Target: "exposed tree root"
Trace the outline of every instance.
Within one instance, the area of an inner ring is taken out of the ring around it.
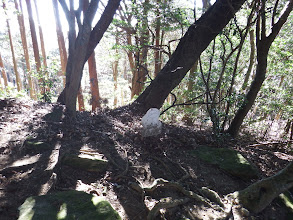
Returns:
[[[158,215],[160,210],[163,209],[172,208],[177,206],[182,205],[190,201],[190,199],[188,198],[177,199],[173,199],[168,197],[168,198],[161,199],[160,202],[159,202],[152,208],[147,217],[147,220],[153,220]]]
[[[241,205],[251,211],[255,213],[261,212],[264,209],[278,196],[282,193],[293,187],[293,161],[290,164],[274,176],[261,180],[251,185],[245,189],[241,191],[234,192],[234,193],[227,196],[228,198],[232,198],[234,204],[235,203]]]
[[[253,184],[241,191],[237,191],[228,195],[222,200],[218,194],[214,191],[203,186],[199,191],[203,196],[197,194],[192,191],[187,190],[177,182],[170,182],[161,178],[156,179],[150,187],[144,187],[139,184],[132,183],[130,186],[134,189],[139,192],[144,196],[145,193],[151,194],[152,192],[160,187],[167,188],[174,188],[187,197],[179,199],[169,197],[159,201],[151,210],[148,216],[148,220],[154,219],[159,213],[159,209],[166,209],[178,206],[194,200],[200,204],[218,212],[222,213],[220,219],[224,216],[229,217],[233,216],[233,219],[238,220],[249,219],[250,212],[257,213],[261,212],[264,209],[277,197],[282,193],[293,187],[293,161],[290,164],[274,176],[261,180]]]

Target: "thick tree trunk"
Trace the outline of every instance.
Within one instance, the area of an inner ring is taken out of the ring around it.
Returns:
[[[192,66],[209,44],[228,23],[233,18],[236,11],[240,9],[245,0],[233,0],[228,3],[226,0],[218,0],[209,9],[200,19],[190,26],[184,37],[180,41],[175,51],[167,63],[158,75],[139,97],[137,98],[136,102],[140,103],[145,111],[152,107],[160,108],[163,105],[164,101],[168,95],[181,81]]]

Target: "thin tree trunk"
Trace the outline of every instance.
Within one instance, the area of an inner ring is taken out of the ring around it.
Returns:
[[[95,52],[93,51],[87,62],[88,62],[89,71],[90,85],[91,93],[91,97],[92,111],[94,111],[98,108],[100,108],[100,99],[99,88],[98,84],[97,71],[95,57]],[[86,11],[89,5],[89,1],[87,0],[85,0],[83,3],[83,13],[86,13]]]
[[[76,34],[75,27],[75,16],[80,17],[75,14],[74,10],[73,1],[70,1],[70,10],[69,10],[65,1],[63,0],[59,0],[60,3],[66,15],[69,25],[69,54],[68,61],[66,69],[66,86],[65,88],[58,98],[58,102],[65,103],[69,115],[75,117],[76,111],[76,100],[81,81],[84,66],[86,62],[89,58],[93,52],[96,46],[100,41],[103,35],[107,29],[110,24],[117,9],[120,3],[120,0],[109,0],[100,19],[92,30],[91,24],[98,7],[98,1],[91,1],[91,8],[84,13],[83,22],[78,22],[79,28],[79,32],[77,38],[75,38]],[[80,0],[80,5],[82,2]]]
[[[77,98],[78,99],[78,103],[79,111],[85,111],[84,101],[84,97],[83,96],[81,86],[78,91]]]
[[[142,22],[141,20],[142,26],[142,30],[141,35],[139,39],[139,45],[140,49],[139,53],[136,58],[137,68],[137,72],[132,81],[132,90],[131,97],[135,97],[133,96],[138,95],[142,92],[143,89],[147,74],[148,74],[147,65],[148,48],[147,46],[149,37],[148,22],[147,17],[148,19],[148,13],[149,9],[148,8],[149,0],[145,0],[144,4],[143,15]]]
[[[9,86],[8,85],[7,75],[5,69],[1,55],[0,53],[0,71],[1,71],[4,82],[5,87]]]
[[[17,66],[17,62],[15,57],[14,48],[13,44],[12,37],[10,29],[10,25],[8,19],[6,19],[6,23],[8,32],[9,39],[11,51],[13,62],[14,74],[15,72],[16,80],[17,89],[18,91],[22,90],[22,85],[20,77]],[[3,0],[3,9],[6,10],[5,0],[4,2]]]
[[[66,83],[65,77],[67,61],[67,53],[65,45],[64,35],[63,35],[59,12],[58,4],[57,0],[52,0],[53,4],[54,13],[55,17],[56,29],[58,43],[59,49],[60,58],[61,66],[61,72],[59,72],[59,76],[62,77],[63,83],[64,88]]]
[[[261,14],[262,12],[262,17],[261,21],[262,21],[261,33],[259,37],[261,36],[257,43],[257,64],[256,73],[253,81],[247,94],[246,95],[245,100],[239,109],[236,113],[227,131],[231,136],[236,136],[238,133],[241,125],[244,119],[254,103],[258,93],[260,90],[263,83],[265,79],[267,66],[267,59],[270,47],[273,42],[278,34],[281,28],[286,21],[293,7],[293,0],[289,0],[289,3],[286,9],[281,16],[278,22],[272,26],[272,31],[269,36],[266,36],[266,27],[265,22],[266,24],[265,9],[265,2],[263,1],[262,9]]]
[[[35,27],[35,26],[32,13],[31,2],[30,0],[26,0],[27,9],[29,17],[29,21],[31,34],[33,49],[35,61],[36,69],[37,73],[40,74],[41,68],[41,63],[40,59],[38,43],[37,38]],[[45,93],[44,86],[41,86],[41,94],[44,95]],[[39,80],[40,85],[41,84],[43,84],[43,80],[41,77]]]
[[[44,67],[47,68],[47,61],[45,49],[44,42],[43,32],[42,29],[39,17],[37,2],[36,0],[34,0],[34,1],[36,12],[37,19],[39,30],[40,41],[41,45],[42,59]]]
[[[118,50],[116,47],[115,52],[115,59],[113,65],[113,71],[114,87],[114,107],[117,107],[117,100],[118,102],[117,98],[118,90],[117,92],[118,84],[118,60],[119,62],[118,58],[119,54],[118,55]],[[118,37],[117,35],[116,37],[116,45],[118,45],[119,44]]]
[[[23,48],[25,58],[27,75],[28,77],[28,81],[30,97],[33,99],[36,99],[36,96],[34,86],[32,82],[31,73],[30,59],[29,57],[27,41],[26,36],[26,32],[25,27],[23,14],[22,3],[23,2],[19,1],[20,11],[19,10],[17,0],[14,0],[16,10],[20,12],[17,14],[20,31]]]
[[[160,70],[160,66],[161,61],[160,56],[160,40],[161,24],[161,20],[160,16],[161,16],[159,9],[159,5],[161,2],[161,0],[157,0],[156,18],[155,36],[155,50],[154,54],[155,64],[155,69],[154,73],[155,77],[157,76]]]
[[[190,70],[189,74],[188,83],[188,91],[192,92],[193,90],[194,80],[195,82],[196,76],[198,65],[198,60],[197,60]]]
[[[97,71],[95,57],[95,53],[94,51],[88,60],[89,74],[90,80],[90,84],[92,103],[91,101],[92,107],[92,111],[95,111],[96,109],[101,107],[100,104],[100,97],[98,80],[97,75]]]
[[[250,54],[250,58],[249,65],[247,71],[245,75],[245,78],[242,86],[242,90],[245,90],[247,87],[248,81],[250,77],[252,70],[254,62],[255,56],[255,46],[254,37],[255,39],[254,34],[254,30],[252,30],[249,32],[250,40],[250,45],[251,49]]]

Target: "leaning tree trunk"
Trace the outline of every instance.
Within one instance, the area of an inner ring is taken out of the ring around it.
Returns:
[[[267,66],[267,59],[270,47],[277,36],[282,27],[286,21],[293,7],[293,0],[289,0],[289,4],[288,4],[286,9],[283,13],[280,18],[276,23],[272,25],[270,36],[266,36],[266,28],[265,5],[265,1],[261,2],[263,3],[261,13],[261,20],[262,22],[261,33],[258,33],[258,37],[261,37],[261,39],[257,39],[257,67],[255,77],[245,98],[245,100],[238,110],[227,131],[231,136],[236,136],[238,133],[241,125],[244,119],[254,103],[258,93],[260,90],[263,83],[265,79]],[[257,29],[259,30],[260,23]]]
[[[152,107],[160,108],[163,104],[168,95],[181,81],[192,66],[209,44],[228,23],[234,16],[235,12],[239,10],[245,0],[231,0],[229,5],[226,0],[217,0],[200,19],[190,26],[184,37],[180,41],[175,51],[167,63],[158,75],[139,97],[137,98],[136,102],[140,103],[145,111]]]

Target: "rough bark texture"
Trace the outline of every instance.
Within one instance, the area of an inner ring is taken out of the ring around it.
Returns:
[[[158,75],[146,89],[137,99],[136,101],[142,105],[145,112],[152,107],[159,108],[163,105],[164,101],[168,95],[181,81],[192,66],[209,44],[228,23],[233,18],[236,11],[240,9],[241,6],[246,0],[234,0],[230,1],[222,0],[218,0],[200,19],[190,26],[184,37],[180,41],[175,51],[167,63]]]
[[[293,187],[293,161],[288,166],[275,175],[271,177],[262,180],[251,185],[242,191],[234,192],[232,196],[238,204],[242,205],[250,211],[257,213],[261,212],[264,209],[278,196],[282,193],[289,189]]]
[[[293,7],[293,0],[288,0],[289,3],[286,9],[281,16],[277,23],[273,24],[270,35],[266,36],[265,14],[264,10],[265,6],[263,5],[262,23],[261,38],[257,42],[257,66],[256,70],[255,77],[245,98],[245,100],[237,112],[229,127],[227,131],[231,136],[236,136],[238,133],[241,125],[244,119],[254,103],[258,93],[259,92],[264,81],[266,76],[267,63],[267,59],[270,47],[272,43],[275,39],[281,29],[281,28],[286,21]]]

